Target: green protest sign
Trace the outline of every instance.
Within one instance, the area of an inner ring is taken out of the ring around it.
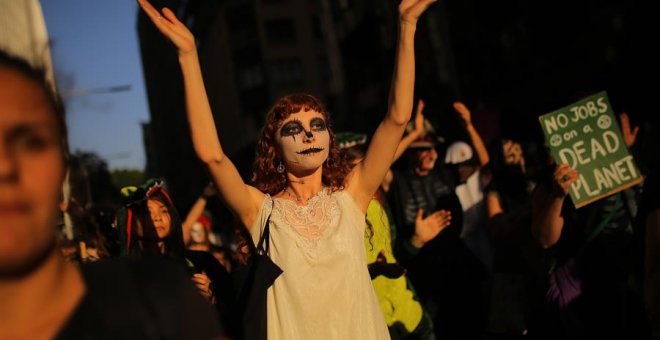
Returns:
[[[540,123],[551,153],[557,163],[566,163],[572,168],[578,170],[579,178],[571,187],[569,192],[575,206],[579,208],[606,196],[640,183],[643,179],[625,142],[607,96],[606,92],[601,92],[570,105],[539,117]]]

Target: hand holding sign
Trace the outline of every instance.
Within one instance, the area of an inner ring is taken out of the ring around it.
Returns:
[[[561,198],[569,194],[569,190],[571,185],[577,181],[578,177],[578,173],[576,170],[572,169],[566,163],[562,163],[557,165],[553,175],[553,192],[554,196]]]
[[[539,119],[552,155],[558,163],[567,163],[557,168],[555,175],[555,189],[558,195],[570,193],[573,202],[577,208],[642,182],[643,179],[628,149],[636,139],[637,128],[631,129],[629,120],[625,113],[621,115],[622,132],[618,126],[605,92],[602,92],[563,108],[542,116]],[[574,174],[569,172],[569,167],[578,171]]]

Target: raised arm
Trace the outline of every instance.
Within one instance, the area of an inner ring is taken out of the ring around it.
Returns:
[[[173,12],[167,8],[163,8],[162,15],[146,0],[137,0],[141,7],[149,17],[159,31],[164,35],[177,47],[179,60],[183,76],[186,102],[187,115],[194,148],[197,155],[207,167],[220,195],[248,228],[252,225],[264,196],[261,192],[250,186],[246,185],[236,168],[223,152],[218,136],[205,89],[200,66],[195,45],[195,38],[185,25],[178,20]]]
[[[406,125],[410,118],[413,105],[414,79],[415,78],[414,39],[418,18],[435,0],[402,0],[399,6],[399,28],[395,64],[388,102],[388,111],[386,116],[377,128],[369,145],[364,161],[355,167],[349,183],[348,188],[360,207],[365,211],[373,194],[377,189],[390,166],[394,155]]]
[[[409,133],[401,139],[398,145],[393,158],[392,163],[396,162],[403,154],[410,145],[413,142],[419,137],[423,135],[424,131],[424,116],[423,112],[425,105],[424,101],[421,99],[419,99],[417,107],[416,114],[414,122],[414,130]]]
[[[192,229],[195,223],[204,212],[208,199],[216,194],[215,186],[210,182],[204,189],[202,195],[200,195],[186,216],[185,220],[182,222],[183,236],[184,245],[187,245],[190,241],[191,237]]]
[[[481,166],[486,165],[489,161],[489,155],[481,137],[473,125],[471,119],[471,113],[467,107],[463,103],[459,102],[455,102],[453,105],[454,108],[460,115],[465,124],[473,145]]]
[[[564,220],[562,214],[562,206],[567,195],[570,187],[577,179],[577,171],[573,169],[569,168],[567,164],[561,164],[557,166],[553,175],[552,188],[542,185],[538,185],[533,192],[532,201],[532,235],[543,248],[549,248],[558,242],[563,228]]]

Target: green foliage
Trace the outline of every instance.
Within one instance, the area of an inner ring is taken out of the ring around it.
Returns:
[[[117,169],[113,170],[111,174],[113,182],[117,188],[122,188],[128,186],[139,186],[143,184],[144,178],[144,174],[142,170],[136,169]]]

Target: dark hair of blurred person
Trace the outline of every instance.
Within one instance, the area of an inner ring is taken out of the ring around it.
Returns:
[[[121,253],[134,258],[164,257],[172,259],[180,263],[182,267],[187,268],[192,280],[200,293],[215,306],[225,324],[229,326],[234,324],[229,320],[234,303],[233,289],[227,270],[207,251],[186,249],[184,245],[183,228],[182,221],[173,202],[173,199],[161,180],[151,179],[139,187],[127,187],[122,189],[122,193],[125,197],[125,201],[117,216]]]
[[[0,339],[44,339],[48,338],[69,339],[92,338],[179,338],[184,335],[199,338],[220,337],[221,331],[214,319],[211,307],[203,301],[183,274],[176,272],[174,267],[161,262],[127,264],[114,262],[80,268],[66,261],[59,250],[56,231],[60,217],[63,181],[65,176],[68,151],[63,107],[53,89],[45,79],[44,73],[32,67],[24,61],[0,50],[0,235],[0,302]]]

